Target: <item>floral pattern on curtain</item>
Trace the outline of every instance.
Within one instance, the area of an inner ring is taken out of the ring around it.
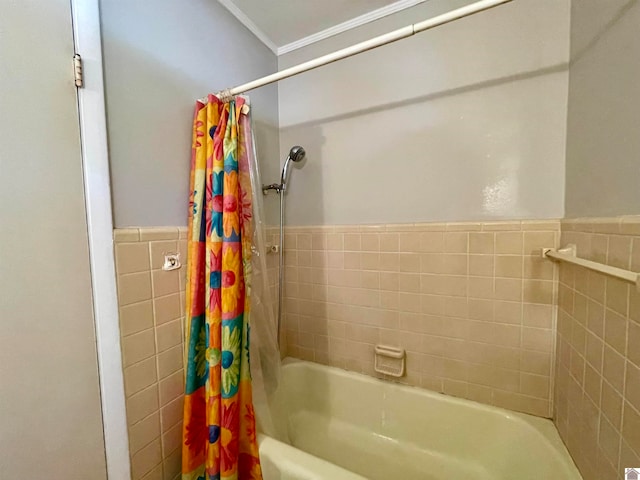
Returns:
[[[190,188],[186,306],[186,378],[182,457],[182,480],[262,480],[262,475],[257,446],[249,360],[249,330],[252,222],[252,196],[248,154],[252,140],[248,101],[240,96],[225,104],[212,94],[206,103],[197,102],[194,115]]]

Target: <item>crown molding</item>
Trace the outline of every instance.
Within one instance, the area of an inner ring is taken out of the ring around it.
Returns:
[[[235,4],[232,0],[218,0],[233,16],[249,30],[266,46],[275,54],[278,55],[278,51],[279,49],[263,31],[239,8]]]
[[[279,47],[271,40],[267,34],[263,31],[231,0],[218,0],[230,13],[248,29],[266,46],[277,56],[285,54],[361,26],[420,4],[429,0],[399,0],[391,4],[369,12],[290,43]]]
[[[412,7],[425,2],[426,0],[400,0],[391,4],[372,11],[313,34],[277,48],[277,56],[282,55],[347,31],[361,26]],[[224,3],[232,0],[219,0]]]

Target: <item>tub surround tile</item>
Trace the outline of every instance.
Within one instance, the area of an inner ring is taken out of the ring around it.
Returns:
[[[117,243],[115,246],[115,258],[117,269],[120,274],[144,272],[149,270],[149,257],[146,251],[146,244],[138,242],[136,243]]]
[[[122,228],[114,230],[114,234],[113,238],[115,243],[130,242],[138,242],[140,239],[139,232],[139,228]]]
[[[556,220],[539,221],[471,222],[394,225],[285,227],[285,238],[295,235],[295,240],[285,244],[285,255],[289,260],[285,273],[284,341],[288,355],[378,376],[373,370],[373,345],[381,343],[403,347],[407,352],[407,375],[400,382],[547,417],[551,415],[552,368],[557,272],[555,264],[537,258],[539,246],[558,247],[560,222]],[[270,284],[277,282],[277,268],[272,268]],[[277,230],[271,229],[267,236],[276,242]],[[314,296],[314,287],[327,289]],[[305,252],[310,252],[310,263]]]
[[[134,454],[153,441],[160,436],[160,417],[158,412],[154,412],[154,413],[129,428],[129,437],[130,451]]]
[[[184,298],[186,266],[176,271],[166,272],[161,269],[165,254],[179,252],[184,264],[187,257],[186,228],[181,227],[118,229],[114,231],[114,243],[120,312],[121,340],[125,380],[126,404],[132,472],[132,480],[174,480],[180,471],[180,450],[183,398],[183,346]]]
[[[119,309],[120,326],[121,336],[123,337],[134,334],[143,330],[153,327],[154,318],[153,317],[153,309],[152,302],[150,300],[124,306]]]
[[[585,480],[613,478],[640,458],[640,383],[638,379],[640,374],[640,324],[633,305],[640,304],[640,296],[634,289],[615,279],[566,264],[560,265],[557,336],[557,351],[554,420],[563,439],[580,470]],[[561,223],[561,244],[576,243],[580,257],[623,268],[640,269],[634,258],[634,247],[640,240],[639,217],[565,219]]]
[[[155,383],[148,388],[127,398],[126,402],[126,406],[128,425],[131,426],[135,424],[144,418],[159,410],[159,402],[158,387],[157,383]]]
[[[131,456],[131,464],[132,480],[138,480],[155,468],[162,460],[161,448],[159,439],[157,439]]]
[[[118,294],[119,304],[121,307],[127,305],[151,299],[151,279],[149,271],[143,272],[118,275]]]

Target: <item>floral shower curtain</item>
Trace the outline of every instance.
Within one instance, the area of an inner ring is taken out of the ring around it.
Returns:
[[[209,94],[208,102],[196,104],[193,128],[189,215],[186,348],[186,383],[184,413],[182,471],[182,480],[262,480],[257,446],[249,358],[249,330],[252,224],[252,195],[248,155],[251,139],[248,101],[240,96],[226,103]]]

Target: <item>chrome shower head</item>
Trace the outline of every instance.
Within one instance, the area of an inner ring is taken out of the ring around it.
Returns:
[[[296,162],[300,162],[306,158],[306,152],[303,147],[299,146],[295,146],[293,147],[292,147],[289,153],[289,157],[292,161]]]
[[[284,192],[285,191],[290,169],[290,162],[292,161],[297,163],[303,161],[306,157],[306,153],[303,147],[299,146],[295,146],[290,149],[289,155],[286,160],[282,171],[280,185],[281,191]]]

